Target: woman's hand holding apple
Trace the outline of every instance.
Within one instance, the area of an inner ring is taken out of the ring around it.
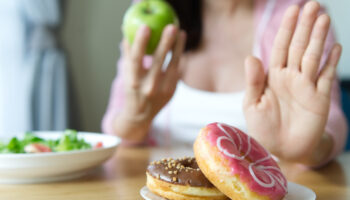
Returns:
[[[158,46],[153,55],[153,59],[151,67],[147,70],[143,65],[143,60],[151,33],[150,29],[145,24],[138,29],[133,45],[131,46],[124,40],[125,70],[124,74],[125,104],[124,109],[117,117],[115,125],[119,131],[124,130],[132,131],[133,135],[125,133],[124,139],[128,139],[134,141],[144,141],[152,121],[155,116],[166,104],[174,94],[180,74],[178,66],[180,58],[185,46],[186,36],[184,32],[179,30],[175,25],[167,25],[163,31],[161,39]],[[163,71],[162,69],[166,54],[172,50],[172,57],[167,68]]]

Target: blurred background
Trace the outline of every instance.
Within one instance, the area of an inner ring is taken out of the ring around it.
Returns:
[[[0,134],[8,134],[28,130],[59,130],[67,127],[85,131],[101,131],[100,124],[108,102],[111,83],[116,74],[116,62],[119,56],[119,43],[122,37],[120,28],[123,14],[132,1],[128,0],[0,0],[0,58]],[[344,45],[344,53],[340,63],[338,73],[342,81],[343,88],[349,88],[350,72],[350,23],[350,0],[319,0],[327,7],[332,18],[338,40]],[[347,99],[346,93],[344,93],[344,106],[349,110],[346,105]]]
[[[71,97],[74,102],[74,119],[71,118],[72,126],[80,130],[93,131],[101,131],[101,121],[107,106],[112,81],[116,74],[116,63],[119,56],[119,44],[122,38],[121,28],[122,18],[125,11],[131,3],[131,0],[63,0],[63,23],[59,35],[60,41],[68,56],[70,70],[72,83]]]

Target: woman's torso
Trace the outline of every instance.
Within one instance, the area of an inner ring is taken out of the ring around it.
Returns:
[[[235,18],[231,21],[225,20],[221,23],[208,20],[204,22],[203,38],[200,47],[194,51],[187,52],[182,58],[180,68],[183,75],[177,86],[176,92],[171,100],[163,110],[158,114],[154,120],[151,132],[151,138],[159,145],[174,145],[185,144],[192,145],[200,129],[210,122],[224,122],[235,126],[244,130],[246,126],[242,108],[244,93],[244,60],[246,56],[252,54],[254,35],[253,13],[251,16],[243,15],[241,21]],[[240,27],[239,30],[234,27]]]
[[[276,6],[280,9],[289,3],[278,4],[276,0],[270,0],[265,3],[254,2],[255,11],[251,10],[245,13],[241,16],[230,22],[226,21],[221,24],[217,20],[204,16],[203,39],[208,43],[201,44],[198,50],[189,52],[184,55],[180,66],[183,73],[182,80],[180,80],[173,98],[166,106],[156,117],[153,124],[151,132],[151,138],[159,145],[176,145],[183,144],[192,145],[200,129],[208,123],[217,121],[227,123],[246,131],[246,125],[243,110],[244,86],[244,60],[247,55],[253,55],[261,59],[266,55],[262,55],[262,39],[267,30],[268,24],[273,17],[272,13]],[[204,24],[212,20],[211,24]],[[214,39],[209,37],[214,35]],[[208,31],[210,27],[212,32]]]

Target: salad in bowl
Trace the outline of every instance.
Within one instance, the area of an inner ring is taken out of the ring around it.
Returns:
[[[119,137],[98,133],[84,132],[80,132],[73,130],[67,130],[65,131],[37,131],[17,134],[16,137],[10,137],[0,138],[0,184],[37,183],[60,181],[77,178],[91,172],[95,168],[99,166],[112,157],[114,153],[121,141]]]
[[[27,132],[22,139],[18,137],[14,137],[9,140],[9,142],[5,143],[0,141],[0,154],[15,153],[33,153],[54,152],[64,152],[69,151],[90,149],[95,148],[99,148],[103,147],[103,142],[97,142],[93,147],[90,143],[86,142],[84,138],[78,138],[78,132],[75,130],[66,130],[59,139],[47,139],[40,137],[36,135],[31,132]]]

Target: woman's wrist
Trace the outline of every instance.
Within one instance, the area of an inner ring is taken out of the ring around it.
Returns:
[[[313,151],[313,152],[310,156],[303,160],[302,159],[302,164],[312,167],[316,167],[322,165],[330,156],[331,155],[334,144],[333,139],[329,134],[325,132],[322,137],[320,141],[316,147]]]
[[[145,117],[141,115],[136,115],[129,113],[127,111],[123,111],[115,118],[113,126],[115,134],[125,140],[129,141],[133,143],[141,143],[145,141],[148,135],[148,133],[152,123],[152,118]]]

